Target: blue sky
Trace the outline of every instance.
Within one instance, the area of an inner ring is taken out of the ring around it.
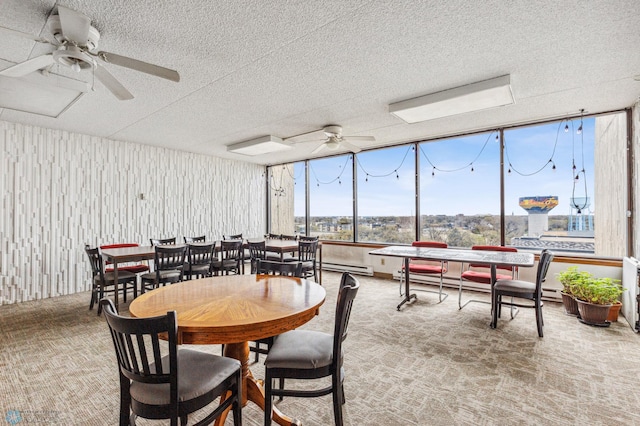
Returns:
[[[593,197],[594,161],[594,118],[583,119],[583,134],[576,134],[581,119],[536,126],[505,130],[505,214],[527,214],[518,204],[520,196],[558,196],[559,204],[550,214],[570,214],[570,196],[585,197],[584,177],[581,173],[574,189],[574,173],[571,162],[576,163],[578,173],[584,167],[587,185],[586,194],[591,200],[591,212],[595,206]],[[420,144],[421,192],[421,214],[499,214],[499,143],[495,138],[497,133],[493,132]],[[405,216],[415,214],[414,188],[415,184],[414,153],[408,145],[358,153],[358,212],[360,216]],[[310,161],[311,216],[351,216],[351,163],[346,155]],[[303,163],[297,163],[294,172],[296,178],[295,195],[295,216],[304,216],[304,180]],[[563,131],[566,123],[570,131]],[[507,174],[510,162],[512,172]]]

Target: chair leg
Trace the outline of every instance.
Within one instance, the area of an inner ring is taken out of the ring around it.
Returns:
[[[280,377],[282,378],[279,378],[279,389],[284,389],[285,382],[285,378],[284,377]],[[282,401],[284,397],[285,396],[281,395],[279,397],[279,401]]]
[[[332,384],[333,390],[332,394],[333,400],[333,405],[335,425],[338,426],[343,426],[342,407],[344,399],[342,383],[341,385],[340,380],[340,373],[338,368],[338,372],[335,372],[332,376]]]
[[[539,337],[543,338],[543,323],[542,308],[541,304],[539,300],[536,300],[535,302],[536,320],[538,333]]]
[[[271,425],[272,413],[272,382],[273,380],[270,374],[268,369],[266,369],[265,372],[264,388],[265,394],[264,419],[264,425],[266,426]]]
[[[131,397],[129,392],[130,384],[129,379],[120,374],[120,420],[119,425],[122,426],[135,425],[135,414],[130,414]]]
[[[234,388],[235,397],[232,405],[232,409],[234,422],[234,426],[242,426],[242,408],[240,398],[240,391],[239,391],[241,384],[241,372],[239,371],[236,376],[236,384]]]

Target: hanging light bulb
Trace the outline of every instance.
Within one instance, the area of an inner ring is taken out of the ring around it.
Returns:
[[[565,124],[564,131],[566,134],[569,130],[569,128],[568,124]]]
[[[339,181],[339,185],[341,185],[341,180],[339,179],[338,183]]]
[[[576,132],[579,136],[582,132],[582,123],[581,123]]]
[[[500,135],[496,134],[495,139],[497,141],[499,141],[499,136]]]
[[[399,175],[396,169],[395,173],[396,171],[396,178],[399,179]]]
[[[576,174],[575,176],[575,180],[578,181],[579,179],[579,174]]]
[[[472,166],[470,171],[473,172],[474,172],[474,167]]]
[[[365,181],[368,182],[368,175],[367,173]]]
[[[76,72],[79,73],[81,70],[81,68],[78,62],[76,61],[71,65],[71,69]]]
[[[556,171],[556,167],[555,163],[553,163],[552,168],[553,171]]]
[[[432,170],[432,177],[435,177],[435,168],[436,170],[435,165]]]

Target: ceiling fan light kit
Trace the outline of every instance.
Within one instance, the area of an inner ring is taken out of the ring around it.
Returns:
[[[515,104],[515,100],[510,83],[510,74],[499,77],[482,81],[395,103],[389,105],[389,112],[406,122],[410,124],[419,122],[502,106]]]

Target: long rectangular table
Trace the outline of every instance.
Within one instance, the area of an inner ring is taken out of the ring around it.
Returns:
[[[493,317],[493,285],[496,280],[496,269],[497,265],[515,266],[522,267],[533,267],[535,259],[532,253],[509,252],[481,250],[459,249],[446,248],[445,249],[416,247],[410,246],[390,246],[374,250],[368,253],[374,255],[404,258],[404,270],[409,272],[409,263],[410,259],[420,259],[438,261],[446,261],[489,265],[491,272],[491,285],[492,301],[491,312]],[[405,291],[404,298],[397,307],[397,311],[406,303],[417,298],[416,294],[410,294],[410,281],[407,276],[405,279]]]

